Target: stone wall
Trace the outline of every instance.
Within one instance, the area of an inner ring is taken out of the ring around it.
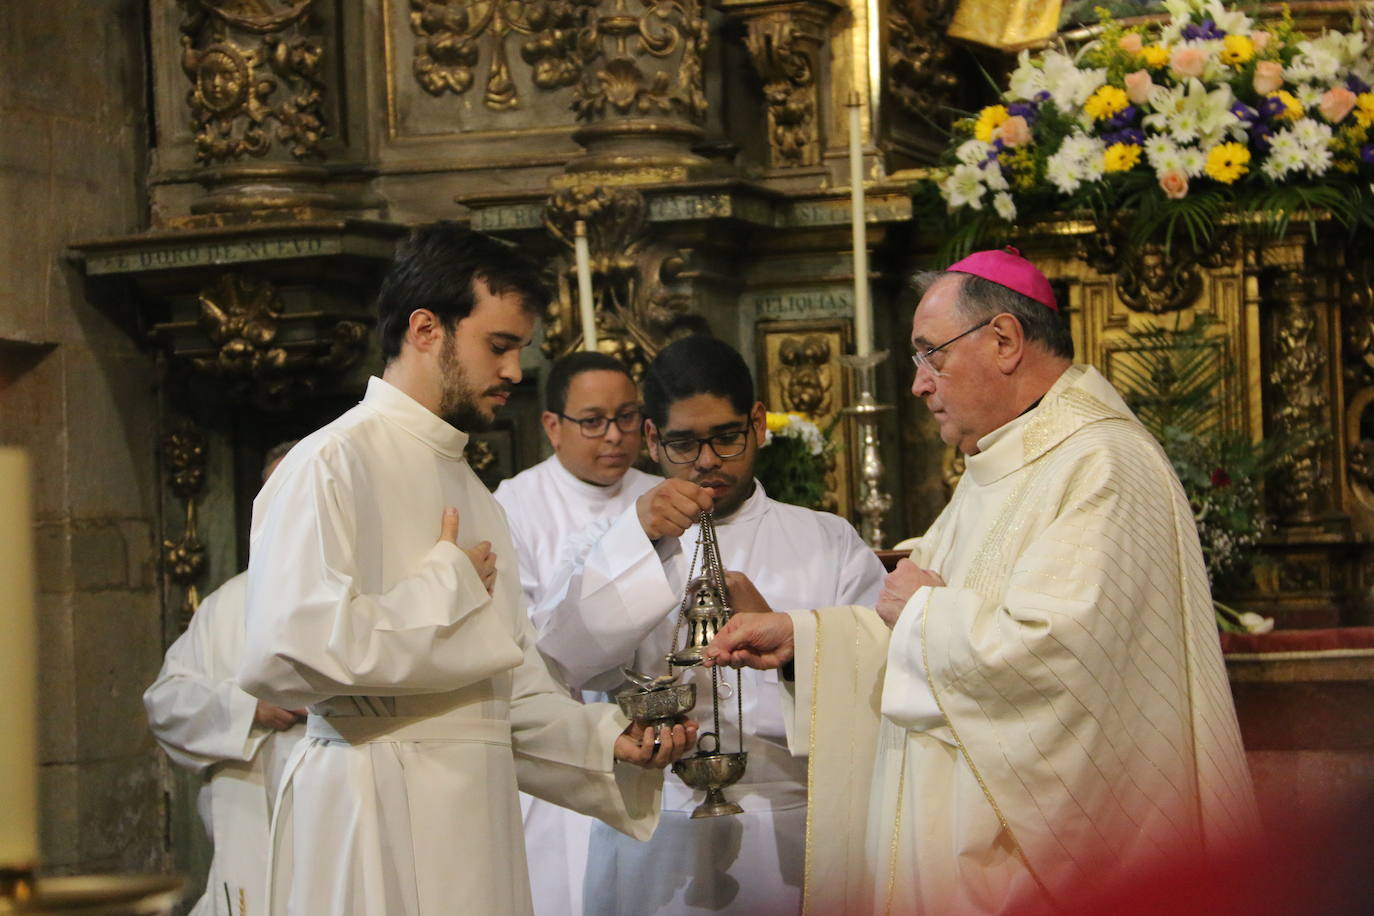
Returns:
[[[145,13],[140,0],[16,0],[0,4],[0,403],[0,442],[27,447],[34,462],[40,656],[41,849],[47,873],[161,869],[164,861],[162,767],[142,716],[141,693],[157,672],[162,648],[155,523],[160,495],[156,474],[157,409],[155,358],[139,350],[118,320],[121,302],[98,308],[90,303],[81,274],[65,257],[66,246],[75,240],[138,231],[146,222]]]

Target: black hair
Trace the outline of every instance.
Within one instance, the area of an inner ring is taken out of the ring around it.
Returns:
[[[541,280],[536,264],[509,244],[446,220],[414,229],[400,244],[383,280],[377,297],[378,331],[383,359],[388,362],[399,355],[412,312],[422,308],[432,311],[448,331],[470,314],[476,302],[475,280],[481,278],[493,295],[517,294],[525,311],[541,316],[549,300],[549,291]]]
[[[945,271],[922,271],[912,277],[910,285],[918,300],[940,279],[955,276],[962,280],[959,298],[959,310],[966,319],[975,324],[1005,312],[1016,318],[1021,326],[1026,340],[1037,342],[1053,355],[1072,360],[1074,353],[1073,340],[1067,317],[1062,310],[1052,309],[1040,302],[1002,285],[975,275]]]
[[[563,413],[566,406],[567,393],[574,378],[582,373],[590,371],[609,371],[621,373],[633,383],[633,378],[626,366],[613,356],[593,351],[579,351],[563,356],[554,362],[547,377],[545,392],[545,406],[548,411],[559,414]]]
[[[700,394],[707,394],[727,399],[738,413],[747,415],[756,402],[752,377],[746,364],[738,352],[721,340],[701,335],[691,335],[671,343],[658,354],[647,369],[643,383],[644,414],[660,428],[666,423],[668,411],[674,402]]]

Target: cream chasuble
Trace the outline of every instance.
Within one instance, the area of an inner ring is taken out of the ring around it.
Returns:
[[[612,762],[613,743],[626,721],[609,704],[579,705],[552,678],[534,643],[520,588],[516,555],[500,508],[462,458],[467,437],[384,380],[373,378],[362,403],[291,450],[255,501],[248,592],[247,637],[239,684],[255,695],[287,707],[311,706],[307,735],[288,765],[272,830],[271,912],[309,914],[529,913],[530,900],[516,788],[603,819],[636,836],[648,837],[656,820],[662,776]],[[443,508],[457,505],[461,548],[489,539],[498,558],[495,592],[489,596],[463,550],[438,539]]]
[[[602,487],[582,481],[566,469],[555,455],[501,483],[493,494],[504,510],[518,555],[522,588],[529,608],[534,609],[559,577],[559,571],[569,564],[586,532],[599,520],[617,516],[663,479],[631,468],[614,485]],[[520,805],[535,916],[582,916],[583,887],[593,819],[521,792]]]
[[[143,697],[153,735],[175,763],[201,774],[207,780],[198,797],[198,810],[214,845],[204,893],[191,912],[191,916],[233,916],[264,913],[270,818],[276,787],[286,760],[306,729],[303,723],[280,733],[255,724],[257,701],[234,683],[243,645],[246,574],[236,575],[203,599],[185,632],[168,648],[161,671]]]
[[[633,843],[594,824],[587,874],[585,911],[603,916],[699,913],[782,914],[799,910],[805,816],[805,763],[788,752],[778,672],[745,670],[743,676],[744,749],[750,756],[745,774],[726,794],[745,808],[742,815],[691,820],[690,813],[703,798],[672,773],[665,775],[663,819],[649,844]],[[620,665],[663,674],[698,534],[694,525],[680,537],[649,541],[631,505],[584,551],[565,584],[554,591],[537,612],[540,646],[575,685],[613,690],[624,683]],[[770,606],[779,609],[876,600],[885,571],[876,556],[844,518],[771,500],[759,483],[736,512],[715,522],[723,566],[747,574]],[[730,673],[719,694],[724,749],[736,751],[738,712]],[[697,721],[710,722],[710,673],[700,668],[684,672],[698,684]]]
[[[891,633],[868,608],[832,608],[797,614],[795,699],[788,738],[811,755],[806,901],[811,914],[1029,912],[1090,893],[1125,870],[1181,849],[1212,848],[1243,837],[1256,823],[1251,786],[1218,642],[1205,571],[1189,507],[1161,449],[1096,369],[1077,366],[1061,376],[1037,409],[982,439],[949,505],[913,550],[912,561],[939,574],[948,585],[915,592]]]

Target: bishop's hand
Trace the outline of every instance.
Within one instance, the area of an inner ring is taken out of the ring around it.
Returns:
[[[919,587],[944,587],[944,581],[937,573],[919,567],[909,559],[904,558],[899,560],[894,570],[885,577],[883,587],[875,608],[879,615],[890,628],[894,627],[897,620],[911,597]]]
[[[636,499],[636,510],[641,525],[647,537],[652,541],[671,536],[676,537],[681,535],[696,521],[699,513],[713,509],[713,501],[707,490],[689,481],[670,477]]]
[[[613,752],[615,760],[629,763],[648,769],[661,769],[684,756],[696,743],[699,725],[693,720],[689,720],[669,727],[647,727],[633,720],[616,740]]]
[[[790,661],[794,654],[794,627],[791,615],[784,613],[748,613],[734,615],[726,626],[721,629],[705,650],[704,665],[709,666],[718,664],[761,669],[778,668]]]
[[[496,574],[496,563],[497,555],[492,551],[490,541],[483,541],[463,551],[467,555],[489,594],[493,593]],[[447,541],[457,546],[457,539],[459,524],[459,515],[457,507],[448,507],[443,512],[439,541]]]

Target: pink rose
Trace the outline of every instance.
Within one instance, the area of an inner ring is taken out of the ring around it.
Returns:
[[[1138,105],[1144,104],[1148,100],[1150,93],[1154,86],[1151,76],[1147,71],[1142,69],[1128,74],[1124,77],[1124,87],[1128,98],[1133,104]]]
[[[1206,54],[1200,47],[1187,45],[1181,45],[1174,49],[1171,56],[1170,66],[1175,73],[1182,77],[1201,77],[1206,63]]]
[[[1267,31],[1259,30],[1252,33],[1250,36],[1254,49],[1257,53],[1263,52],[1269,43],[1272,35]]]
[[[1129,33],[1122,36],[1118,41],[1118,48],[1131,54],[1139,54],[1143,46],[1141,35],[1138,33]]]
[[[1180,199],[1186,196],[1188,192],[1188,178],[1186,172],[1176,168],[1167,170],[1159,174],[1159,185],[1169,199]]]
[[[1280,88],[1283,84],[1283,69],[1282,64],[1276,61],[1258,61],[1256,65],[1253,80],[1253,87],[1256,92],[1262,95],[1270,94]]]
[[[1352,111],[1356,104],[1356,96],[1349,88],[1337,86],[1327,91],[1321,96],[1318,106],[1321,113],[1330,123],[1335,124],[1340,122]]]
[[[998,128],[996,134],[1003,142],[1004,146],[1012,148],[1027,144],[1031,138],[1031,133],[1026,119],[1022,116],[1016,115],[1007,118]]]

